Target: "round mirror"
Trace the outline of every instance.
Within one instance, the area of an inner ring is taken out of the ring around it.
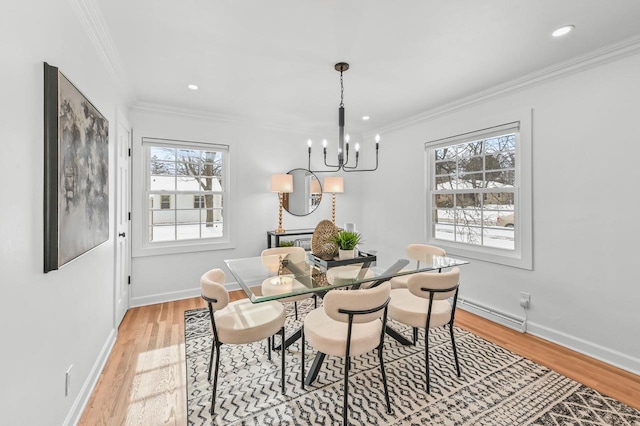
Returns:
[[[319,206],[322,196],[322,189],[321,184],[316,175],[307,169],[297,168],[286,173],[293,176],[293,192],[289,193],[283,193],[283,206],[291,215],[302,216],[307,215],[313,212]]]

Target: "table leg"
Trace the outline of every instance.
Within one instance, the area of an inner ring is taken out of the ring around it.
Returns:
[[[319,372],[323,362],[326,355],[321,352],[317,352],[311,367],[305,379],[305,385],[310,385],[316,378]]]
[[[397,331],[387,326],[385,331],[386,331],[387,336],[388,335],[397,341],[401,344],[406,346],[410,345],[414,345],[412,344],[414,343],[407,339],[403,336]]]
[[[302,330],[301,328],[298,328],[292,335],[285,339],[285,348],[287,348],[296,341],[300,339],[301,338]],[[277,345],[279,346],[274,346],[273,349],[278,350],[280,349],[281,345]]]

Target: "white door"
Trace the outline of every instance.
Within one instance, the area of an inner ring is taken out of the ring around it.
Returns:
[[[130,193],[130,162],[131,132],[127,123],[118,119],[116,138],[117,145],[116,150],[116,217],[115,230],[116,234],[115,255],[115,328],[119,326],[125,314],[129,308],[130,294],[129,290],[130,280]]]

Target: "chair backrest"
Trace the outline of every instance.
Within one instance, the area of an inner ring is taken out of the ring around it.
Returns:
[[[215,268],[217,269],[211,269],[201,276],[200,283],[202,296],[206,301],[211,303],[214,310],[219,310],[225,308],[229,302],[229,297],[228,292],[224,284],[226,279],[224,273],[221,269]]]
[[[351,311],[362,311],[378,309],[373,312],[364,314],[355,314],[353,320],[354,323],[363,323],[370,322],[379,318],[384,314],[384,308],[389,299],[390,291],[390,283],[386,282],[376,287],[365,289],[340,291],[340,290],[329,291],[324,297],[323,302],[323,306],[327,315],[336,321],[345,322],[349,322],[349,315],[346,313],[341,313],[340,310]]]
[[[274,248],[269,248],[262,251],[261,255],[263,264],[268,268],[270,272],[274,273],[278,272],[280,265],[280,257],[284,257],[285,259],[298,264],[305,261],[306,251],[301,247],[276,247]]]
[[[436,255],[439,256],[446,256],[446,251],[438,247],[424,244],[410,244],[406,250],[406,254],[409,259],[417,261],[419,266],[420,263],[432,263],[432,256]]]
[[[432,292],[434,300],[443,300],[454,296],[459,285],[460,275],[460,270],[457,266],[448,271],[440,273],[423,272],[410,275],[407,282],[407,286],[410,292],[417,296],[429,299]],[[452,290],[445,292],[440,291],[450,289]]]

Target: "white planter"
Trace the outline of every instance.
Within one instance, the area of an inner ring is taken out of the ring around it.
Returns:
[[[355,258],[356,254],[356,250],[355,249],[349,250],[345,250],[339,249],[339,259],[342,260],[347,259],[351,259]]]

